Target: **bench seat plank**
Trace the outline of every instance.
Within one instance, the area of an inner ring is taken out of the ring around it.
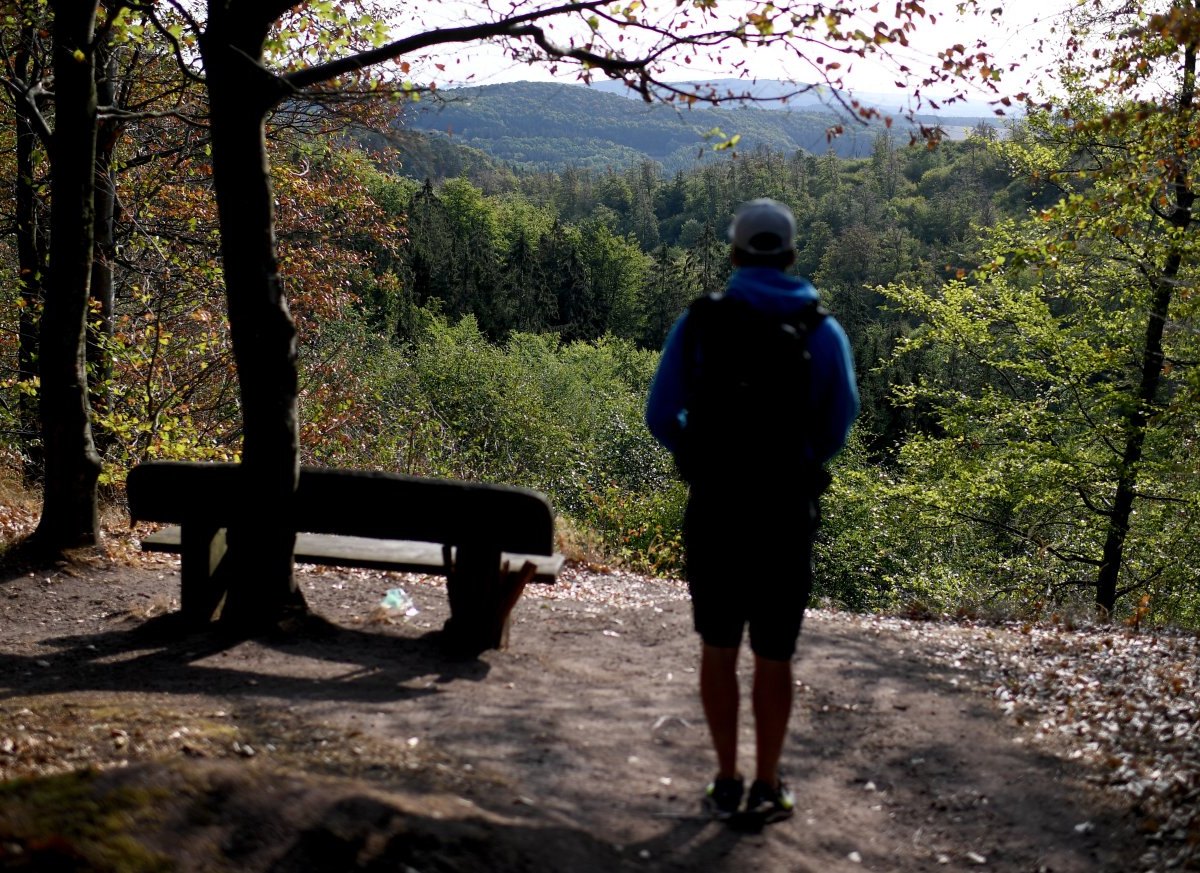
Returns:
[[[416,541],[379,539],[344,535],[300,533],[296,536],[295,561],[302,563],[355,567],[367,569],[447,575],[442,547],[436,544]],[[510,571],[517,572],[529,561],[536,567],[531,583],[553,584],[562,566],[562,554],[548,556],[506,552],[501,554],[501,566],[506,562]],[[181,547],[181,528],[177,525],[171,525],[140,538],[143,551],[179,553]]]

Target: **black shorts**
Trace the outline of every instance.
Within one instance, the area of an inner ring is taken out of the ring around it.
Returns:
[[[686,572],[692,599],[695,629],[707,645],[732,648],[739,647],[745,626],[749,625],[751,650],[761,658],[784,661],[793,657],[812,586],[812,542],[819,516],[818,497],[785,496],[788,505],[778,507],[778,493],[773,498],[726,491],[708,492],[692,488],[685,514],[684,529]]]

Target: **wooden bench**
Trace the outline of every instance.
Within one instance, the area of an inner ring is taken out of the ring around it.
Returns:
[[[503,645],[509,614],[527,583],[553,584],[562,565],[562,556],[554,554],[553,512],[543,496],[529,489],[376,472],[304,467],[300,473],[290,528],[296,532],[295,558],[297,562],[446,575],[451,615],[443,631],[455,649],[477,652]],[[136,466],[127,478],[127,497],[132,521],[164,522],[170,525],[142,539],[142,549],[181,554],[181,611],[186,621],[199,625],[217,619],[230,582],[220,567],[226,551],[226,534],[243,488],[239,464],[155,461]]]

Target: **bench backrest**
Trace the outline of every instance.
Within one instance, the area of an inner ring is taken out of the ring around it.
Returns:
[[[409,476],[384,472],[305,467],[301,471],[292,509],[295,531],[430,542],[448,545],[480,545],[503,551],[550,555],[554,549],[553,513],[545,497],[533,490],[511,486]],[[157,461],[141,464],[130,471],[126,486],[131,519],[179,524],[199,523],[226,526],[236,520],[243,490],[240,464],[226,463]]]

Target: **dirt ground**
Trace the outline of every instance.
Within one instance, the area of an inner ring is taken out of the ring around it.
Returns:
[[[531,588],[516,608],[509,647],[468,661],[446,660],[427,636],[448,614],[440,580],[362,572],[305,570],[301,579],[312,609],[325,620],[266,640],[240,641],[179,633],[168,614],[178,595],[177,564],[168,558],[129,560],[110,557],[0,578],[0,780],[44,777],[0,786],[0,869],[529,871],[598,870],[924,871],[981,869],[1017,873],[1145,870],[1154,858],[1130,808],[1097,789],[1091,765],[1032,742],[1032,725],[1005,717],[981,668],[947,654],[1012,631],[867,618],[814,609],[807,621],[797,661],[795,711],[783,767],[798,799],[798,816],[757,833],[740,832],[698,816],[698,796],[714,767],[696,692],[696,643],[682,584],[575,568],[553,589]],[[414,615],[385,611],[378,604],[390,588],[402,588],[414,599]],[[742,748],[748,768],[754,740],[745,714]],[[115,838],[135,862],[103,846]]]

